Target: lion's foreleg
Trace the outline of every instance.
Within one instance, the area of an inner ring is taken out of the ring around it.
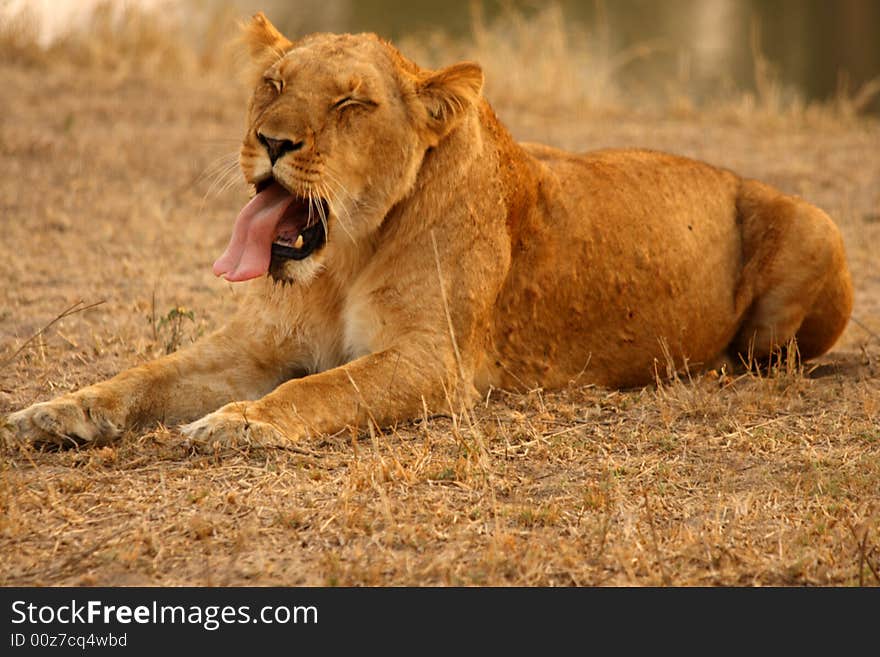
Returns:
[[[234,402],[183,428],[183,432],[192,442],[206,446],[231,446],[242,445],[282,447],[304,437],[337,432],[345,428],[362,426],[369,420],[382,427],[396,420],[420,415],[424,406],[433,409],[447,406],[457,398],[455,369],[449,359],[426,351],[404,351],[391,349],[357,359],[343,366],[304,378],[288,381],[266,396],[252,402]],[[465,386],[467,397],[473,388]]]
[[[77,443],[117,438],[127,427],[159,421],[171,424],[197,418],[234,399],[254,399],[272,389],[280,379],[280,371],[262,367],[242,349],[241,340],[222,330],[183,350],[125,371],[110,379],[65,395],[51,401],[39,403],[9,416],[8,423],[20,439],[31,442]]]

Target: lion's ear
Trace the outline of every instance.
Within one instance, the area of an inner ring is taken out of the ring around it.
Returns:
[[[267,18],[262,12],[257,12],[249,22],[242,24],[242,39],[249,51],[254,64],[263,69],[269,66],[293,46],[292,42],[284,36],[280,32]]]
[[[477,103],[482,90],[484,78],[481,66],[472,62],[462,62],[437,71],[431,72],[421,79],[417,86],[417,94],[427,111],[428,119],[431,128],[440,138],[448,133],[465,110]]]

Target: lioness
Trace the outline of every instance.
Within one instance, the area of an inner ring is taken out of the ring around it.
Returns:
[[[113,439],[131,425],[190,422],[180,429],[195,446],[285,446],[306,437],[372,421],[381,425],[423,414],[423,408],[443,410],[452,399],[474,400],[490,388],[560,387],[574,380],[615,387],[649,383],[663,354],[705,366],[727,353],[765,357],[794,338],[804,359],[824,354],[841,334],[851,311],[852,289],[840,233],[825,213],[801,199],[701,162],[644,150],[612,150],[576,155],[538,144],[516,144],[481,94],[483,75],[478,64],[464,62],[437,71],[422,69],[376,35],[316,34],[291,42],[258,13],[243,30],[260,76],[250,102],[239,165],[256,194],[236,218],[228,248],[213,266],[216,274],[234,282],[253,280],[239,312],[221,329],[188,348],[57,399],[32,406],[8,417],[16,434],[26,441],[65,443]]]

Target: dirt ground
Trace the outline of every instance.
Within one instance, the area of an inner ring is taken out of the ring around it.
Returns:
[[[856,292],[854,318],[834,350],[816,363],[784,363],[771,374],[699,374],[644,389],[614,391],[588,387],[521,393],[494,391],[471,417],[436,417],[372,434],[332,435],[293,451],[195,455],[183,448],[172,428],[127,434],[118,444],[48,454],[6,446],[0,458],[0,585],[879,585],[880,573],[880,125],[872,119],[790,119],[721,111],[582,110],[549,115],[522,104],[500,104],[497,111],[516,136],[579,151],[614,146],[645,146],[708,160],[803,196],[830,212],[845,236]],[[248,194],[232,167],[243,121],[244,90],[236,79],[0,63],[0,281],[0,415],[77,388],[175,348],[218,326],[236,301],[236,287],[213,278],[210,265],[226,244],[232,221]]]

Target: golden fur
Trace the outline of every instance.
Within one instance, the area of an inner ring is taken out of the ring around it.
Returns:
[[[248,129],[240,153],[245,179],[255,184],[271,176],[291,192],[327,198],[330,211],[326,246],[305,260],[287,262],[279,276],[255,279],[241,308],[223,328],[186,349],[55,400],[38,404],[9,416],[18,435],[29,442],[115,439],[126,427],[153,422],[190,422],[181,430],[194,445],[286,445],[308,436],[374,421],[381,425],[447,407],[450,399],[472,401],[491,387],[558,387],[574,382],[633,387],[653,380],[656,363],[668,353],[679,363],[710,365],[725,354],[749,351],[759,358],[795,337],[804,358],[828,351],[845,327],[852,305],[852,292],[841,237],[827,214],[802,200],[707,164],[667,154],[636,150],[612,150],[576,155],[540,145],[515,143],[481,95],[483,75],[476,63],[461,63],[439,71],[423,70],[374,35],[313,35],[291,43],[259,13],[244,30],[259,75],[249,109]],[[256,133],[303,145],[271,163]]]

